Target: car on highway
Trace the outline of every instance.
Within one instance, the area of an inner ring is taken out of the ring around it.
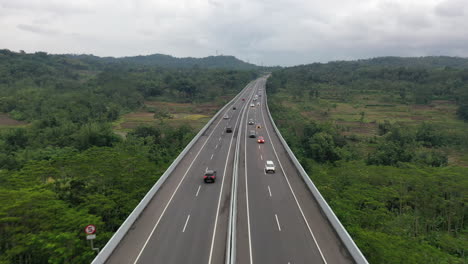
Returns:
[[[275,173],[275,166],[273,162],[274,161],[268,160],[266,162],[265,168],[265,172],[268,173],[270,172]]]
[[[256,138],[256,131],[254,130],[250,130],[249,135],[250,138]]]
[[[229,116],[227,114],[223,116],[223,119],[229,119]]]
[[[248,124],[249,125],[253,125],[254,123],[253,119],[249,119]]]
[[[255,105],[256,104],[252,103],[251,102],[250,107],[255,107]]]
[[[257,105],[258,106],[261,104],[258,102]]]
[[[257,142],[260,143],[265,143],[265,141],[263,137],[264,136],[259,136]]]
[[[226,126],[226,133],[232,133],[232,127],[228,126],[227,128]]]
[[[237,109],[235,105],[232,109],[235,110]]]
[[[245,98],[242,98],[242,101],[245,101]]]
[[[214,183],[216,179],[216,171],[214,170],[208,170],[208,168],[205,172],[205,173],[203,177],[205,183]]]

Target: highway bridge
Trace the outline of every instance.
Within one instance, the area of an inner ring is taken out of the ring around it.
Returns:
[[[194,138],[140,203],[92,263],[184,263],[225,264],[264,263],[368,263],[299,164],[278,131],[269,113],[265,88],[267,75],[251,82],[232,100],[222,108]],[[216,182],[204,184],[203,177],[207,170],[216,170]],[[266,161],[272,161],[276,171],[267,173],[265,169]],[[226,132],[228,127],[233,128],[231,133]],[[263,139],[265,143],[259,143],[259,139]]]

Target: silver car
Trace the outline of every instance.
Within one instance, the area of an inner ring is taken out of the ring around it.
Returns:
[[[270,172],[275,173],[275,166],[273,162],[274,161],[268,160],[266,162],[265,168],[265,172],[268,173]]]

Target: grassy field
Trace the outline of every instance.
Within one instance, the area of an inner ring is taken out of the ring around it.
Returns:
[[[157,125],[162,121],[170,125],[177,126],[184,124],[188,124],[196,130],[200,130],[216,112],[218,108],[218,106],[214,104],[202,104],[174,103],[155,101],[147,101],[144,108],[139,111],[130,113],[123,115],[120,119],[113,123],[113,127],[117,134],[124,135],[134,128],[142,124],[153,125]],[[155,112],[159,111],[163,111],[171,117],[162,119],[155,118]]]
[[[304,118],[322,122],[330,122],[339,127],[343,135],[367,138],[378,136],[378,124],[388,120],[391,123],[398,123],[406,127],[415,127],[420,125],[424,122],[429,123],[445,133],[460,135],[466,135],[468,128],[468,123],[462,121],[456,118],[456,113],[457,107],[454,102],[442,100],[433,101],[427,105],[404,104],[388,99],[388,95],[368,94],[358,94],[354,95],[344,102],[329,95],[325,98],[316,99],[294,98],[285,93],[281,93],[275,96],[284,100],[274,100],[281,101],[283,105],[293,109],[301,113]],[[468,167],[468,150],[463,147],[444,148],[444,150],[449,156],[449,164]]]

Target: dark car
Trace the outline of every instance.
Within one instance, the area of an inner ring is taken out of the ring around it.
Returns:
[[[228,126],[227,128],[226,126],[226,133],[232,133],[232,127]]]
[[[214,183],[216,179],[216,171],[214,170],[206,170],[206,171],[203,177],[205,183]]]
[[[231,109],[236,110],[236,107],[235,106]]]

